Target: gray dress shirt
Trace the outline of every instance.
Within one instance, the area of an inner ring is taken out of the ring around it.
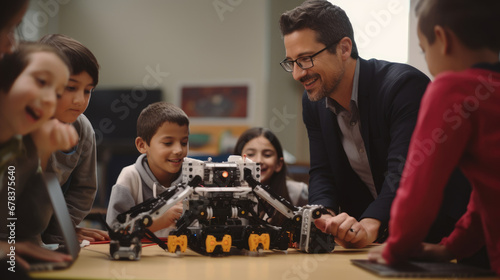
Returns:
[[[336,101],[330,97],[326,97],[326,107],[332,111],[337,117],[337,121],[341,131],[341,140],[343,147],[351,166],[365,184],[375,199],[377,198],[377,194],[366,151],[364,142],[361,135],[359,110],[357,105],[358,97],[358,89],[359,73],[360,63],[357,59],[354,77],[349,111],[344,108]]]

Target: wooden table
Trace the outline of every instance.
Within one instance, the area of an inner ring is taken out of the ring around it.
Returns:
[[[362,249],[344,249],[339,246],[330,254],[305,254],[290,248],[286,253],[278,251],[265,251],[259,255],[245,255],[242,251],[230,256],[216,257],[203,256],[188,250],[180,256],[166,252],[156,245],[144,247],[140,261],[114,261],[109,258],[109,244],[93,245],[83,248],[76,262],[67,270],[30,273],[32,277],[38,279],[177,279],[188,279],[193,280],[200,279],[235,279],[239,280],[248,279],[271,279],[275,280],[288,279],[304,280],[309,279],[339,279],[382,279],[351,264],[350,259],[366,259],[368,248]],[[500,279],[498,278],[478,278],[482,279]]]

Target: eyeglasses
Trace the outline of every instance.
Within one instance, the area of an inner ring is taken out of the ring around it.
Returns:
[[[294,67],[294,63],[298,63],[296,64],[302,69],[308,69],[314,66],[313,61],[313,57],[314,57],[318,55],[325,50],[331,47],[331,45],[330,45],[310,56],[308,56],[300,57],[295,60],[290,60],[284,59],[284,60],[280,62],[280,64],[285,71],[289,72],[293,72]]]

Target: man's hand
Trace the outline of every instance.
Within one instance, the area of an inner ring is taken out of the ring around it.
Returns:
[[[16,254],[16,261],[25,269],[29,270],[29,265],[27,261],[22,258],[22,256],[30,257],[36,259],[52,262],[56,262],[71,261],[72,257],[71,256],[43,248],[36,244],[28,241],[22,242],[16,242],[15,246]],[[8,253],[11,245],[4,241],[0,241],[0,246],[1,250]]]
[[[90,228],[76,228],[76,232],[78,240],[80,243],[84,240],[88,240],[89,242],[102,241],[110,240],[109,236],[107,232],[102,230]]]
[[[342,213],[336,216],[324,215],[314,221],[317,228],[326,233],[332,234],[335,238],[335,242],[345,248],[362,248],[375,241],[376,240],[380,223],[378,220],[366,218],[359,222],[354,218],[345,213]]]

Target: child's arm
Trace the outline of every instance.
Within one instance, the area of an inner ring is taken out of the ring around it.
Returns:
[[[24,269],[29,269],[29,264],[22,257],[30,257],[35,259],[47,261],[56,262],[70,261],[73,258],[69,255],[54,251],[46,249],[41,247],[37,244],[27,241],[21,241],[15,243],[16,262],[18,262]],[[9,252],[11,246],[5,241],[0,241],[0,251]]]
[[[132,207],[138,204],[133,196],[129,186],[121,185],[122,184],[117,184],[113,186],[110,196],[110,200],[108,206],[106,217],[106,223],[110,226],[117,222],[117,217],[118,215],[127,211]]]
[[[43,124],[40,128],[33,132],[31,134],[39,155],[42,170],[45,170],[49,157],[54,151],[61,150],[67,150],[75,146],[78,142],[78,133],[72,125],[62,123],[56,119],[52,119]]]
[[[442,240],[440,244],[445,246],[448,251],[451,252],[454,257],[459,259],[471,256],[482,248],[485,244],[483,226],[480,215],[477,211],[477,207],[480,203],[478,198],[477,191],[473,188],[467,211],[456,224],[453,232],[447,237]]]
[[[457,223],[454,230],[449,237],[444,237],[440,244],[436,244],[422,243],[422,250],[415,257],[422,260],[429,261],[434,261],[441,262],[468,257],[476,253],[485,245],[484,238],[483,227],[480,216],[476,210],[476,205],[474,201],[476,196],[476,192],[474,189],[471,194],[471,199],[468,208],[468,210]]]
[[[71,219],[75,227],[81,222],[90,211],[92,207],[97,189],[96,150],[96,144],[94,132],[91,124],[84,116],[80,116],[73,125],[79,136],[79,141],[78,145],[68,151],[63,151],[59,150],[52,153],[48,160],[46,171],[56,173],[64,191],[64,196]],[[49,242],[62,241],[59,236],[56,223],[53,219],[48,226],[44,234],[44,239]],[[107,236],[88,230],[77,228],[79,239],[90,239],[91,242],[96,238],[103,241]],[[92,234],[87,238],[86,233]]]
[[[123,168],[118,177],[116,184],[112,188],[108,205],[106,220],[106,223],[110,226],[117,222],[117,216],[120,214],[125,212],[142,201],[142,195],[140,191],[142,187],[142,182],[137,170],[134,165],[130,165]]]
[[[80,137],[79,143],[74,155],[67,155],[62,151],[57,151],[53,154],[50,162],[54,165],[47,168],[50,169],[57,169],[59,165],[62,171],[67,173],[71,172],[66,182],[61,182],[61,185],[68,184],[67,188],[64,195],[72,221],[77,226],[91,210],[97,190],[97,169],[96,146],[96,141],[94,131],[91,124],[84,116],[80,116],[73,126],[78,130]]]
[[[416,128],[411,140],[409,151],[400,186],[391,209],[391,218],[389,226],[390,234],[383,255],[384,259],[390,264],[404,261],[408,258],[419,254],[422,249],[421,244],[437,214],[443,197],[443,191],[450,175],[457,165],[463,154],[472,131],[471,119],[461,119],[461,124],[451,123],[443,116],[447,112],[451,112],[456,104],[462,104],[464,96],[456,93],[457,89],[449,85],[451,81],[436,80],[429,88],[423,99]]]
[[[172,226],[174,226],[176,222],[180,217],[182,213],[183,209],[182,202],[179,202],[179,203],[172,207],[161,216],[156,219],[154,219],[153,223],[150,227],[149,229],[153,232]]]

